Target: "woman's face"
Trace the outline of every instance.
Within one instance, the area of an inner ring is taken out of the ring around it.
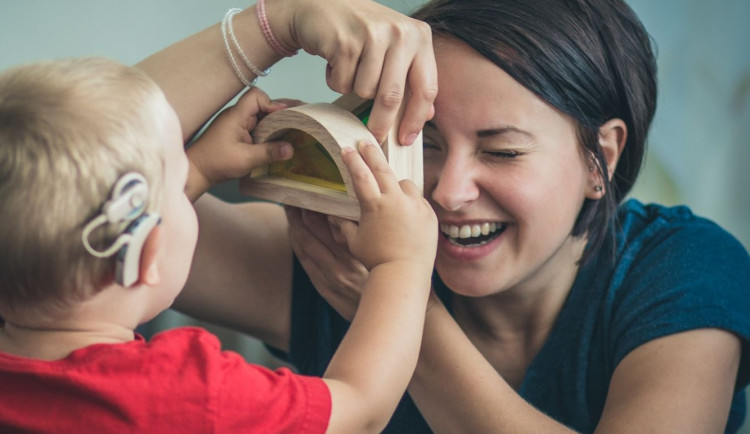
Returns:
[[[469,296],[486,296],[521,285],[532,285],[539,288],[553,284],[558,275],[569,275],[581,253],[582,243],[569,236],[591,183],[591,175],[582,156],[573,122],[513,79],[502,70],[463,43],[444,37],[437,37],[435,43],[440,91],[435,102],[436,115],[424,129],[425,195],[432,205],[441,223],[441,233],[436,262],[437,270],[446,284],[457,293]]]

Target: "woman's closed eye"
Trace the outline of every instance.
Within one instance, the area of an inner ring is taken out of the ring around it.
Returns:
[[[486,129],[477,132],[477,136],[479,140],[479,147],[482,153],[487,156],[494,159],[513,160],[523,155],[533,141],[533,135],[527,131],[511,126],[502,126],[504,127]]]
[[[489,156],[494,158],[507,159],[515,159],[523,154],[515,150],[486,150],[482,152]]]

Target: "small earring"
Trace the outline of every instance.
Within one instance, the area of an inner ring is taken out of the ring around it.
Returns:
[[[601,185],[596,185],[594,188],[595,192],[599,193],[602,192],[603,189]]]
[[[589,172],[593,172],[594,171],[594,167],[592,166],[588,166],[588,170]]]

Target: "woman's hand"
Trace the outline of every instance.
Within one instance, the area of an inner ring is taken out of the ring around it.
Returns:
[[[406,105],[398,136],[401,143],[411,145],[427,119],[435,113],[432,104],[437,92],[437,74],[432,45],[431,29],[427,25],[370,0],[268,0],[266,8],[270,25],[282,43],[288,47],[300,47],[309,53],[323,57],[328,61],[327,82],[331,89],[344,94],[353,92],[362,98],[375,99],[368,127],[380,143],[385,139],[404,101]]]
[[[286,206],[286,213],[289,224],[288,232],[294,252],[319,294],[343,317],[351,321],[358,306],[360,297],[369,273],[363,264],[352,255],[340,227],[344,220],[336,217],[328,216],[315,212]]]
[[[267,114],[288,107],[285,103],[271,101],[267,94],[258,88],[253,88],[241,96],[237,103],[221,112],[198,140],[190,146],[186,152],[190,162],[190,173],[186,189],[187,196],[194,201],[209,188],[220,183],[247,175],[253,168],[276,161],[292,158],[293,150],[291,144],[284,142],[253,143],[250,134],[260,119]]]

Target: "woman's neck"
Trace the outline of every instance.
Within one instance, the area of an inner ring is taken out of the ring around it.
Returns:
[[[469,297],[453,294],[453,307],[487,334],[501,336],[507,334],[535,334],[543,330],[549,330],[554,323],[573,285],[579,269],[578,262],[585,246],[585,240],[571,237],[549,260],[512,287],[499,290],[493,294],[483,297]]]
[[[452,306],[456,320],[469,338],[498,370],[515,371],[519,385],[525,370],[546,341],[571,290],[579,268],[577,262],[585,246],[585,241],[571,238],[556,255],[526,279],[513,287],[507,288],[485,297],[470,297],[454,294],[452,298]]]

